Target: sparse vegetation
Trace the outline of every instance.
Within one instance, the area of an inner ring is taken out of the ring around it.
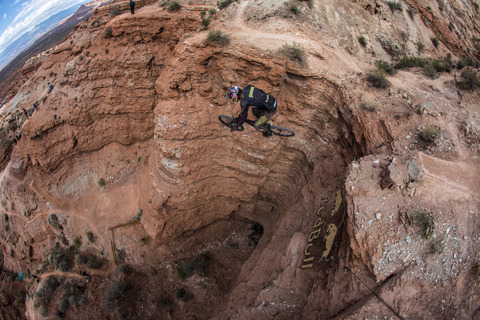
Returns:
[[[440,137],[440,128],[436,126],[431,125],[427,125],[425,128],[418,132],[418,135],[419,139],[427,144],[434,144],[436,140]]]
[[[182,301],[187,302],[193,299],[193,295],[189,292],[184,289],[185,288],[177,288],[175,292],[175,296],[177,299],[181,299]]]
[[[45,311],[49,303],[52,295],[55,291],[61,284],[61,283],[56,277],[50,276],[44,282],[43,286],[38,289],[35,294],[34,307],[39,309],[40,307],[41,311],[45,309]]]
[[[78,249],[81,245],[81,241],[80,237],[75,237],[74,239],[73,237],[73,241],[72,239],[74,246]]]
[[[93,243],[94,241],[94,237],[92,232],[85,232],[85,235],[87,239],[90,243]]]
[[[174,2],[171,2],[169,6],[168,11],[171,12],[179,11],[181,9],[181,5],[176,1],[172,1]]]
[[[176,262],[176,269],[177,275],[182,281],[192,276],[196,273],[205,274],[206,272],[209,259],[210,259],[207,253],[203,253],[193,260],[180,260]]]
[[[50,214],[48,217],[48,223],[53,227],[58,228],[59,224],[57,215],[55,214]]]
[[[124,279],[120,280],[116,279],[112,281],[111,280],[110,284],[104,294],[104,304],[107,308],[112,307],[115,302],[120,299],[124,297],[125,297],[126,294],[131,288],[130,284],[125,280]]]
[[[364,36],[359,36],[357,39],[361,46],[366,47],[367,44],[366,39]]]
[[[460,89],[467,90],[472,90],[480,87],[480,79],[476,71],[472,69],[464,69],[461,74],[461,78],[457,83],[457,84]]]
[[[48,258],[48,260],[55,269],[59,269],[64,272],[68,271],[72,268],[73,264],[73,253],[67,248],[68,249],[63,249],[57,244],[55,244],[52,248],[50,254]]]
[[[422,115],[424,114],[425,109],[421,104],[417,104],[415,107],[415,110],[417,114]]]
[[[420,41],[419,40],[416,44],[418,53],[422,53],[423,52],[425,48],[424,44]]]
[[[297,14],[299,11],[298,7],[294,5],[290,7],[290,11],[295,14]]]
[[[76,254],[75,257],[75,262],[76,262],[78,266],[82,266],[86,264],[87,263],[87,259],[84,255],[80,254]]]
[[[211,22],[212,16],[210,15],[207,16],[206,13],[206,11],[203,11],[200,13],[201,17],[201,21],[203,26],[208,27],[208,26]]]
[[[408,6],[407,10],[406,10],[411,19],[412,21],[414,17],[414,15],[418,13],[417,9],[410,6]]]
[[[377,67],[378,70],[381,70],[390,75],[394,75],[397,71],[394,66],[394,65],[386,61],[382,60],[376,60],[375,63]]]
[[[392,12],[399,11],[403,11],[403,7],[402,7],[401,3],[394,1],[387,1],[387,4]]]
[[[438,47],[440,43],[437,37],[431,37],[432,44],[433,44],[435,48],[439,48]]]
[[[98,181],[98,185],[102,187],[106,186],[104,185],[106,184],[104,179],[102,178],[101,177]]]
[[[119,266],[117,270],[118,270],[119,273],[128,274],[129,274],[133,271],[132,270],[130,266],[126,264],[123,264]]]
[[[375,70],[374,72],[369,75],[368,75],[366,80],[371,83],[373,87],[385,89],[389,87],[390,84],[386,77],[386,73],[382,70]]]
[[[113,17],[117,16],[123,13],[120,7],[121,6],[116,5],[114,6],[113,6],[110,12],[110,16]]]
[[[412,218],[413,221],[419,224],[421,229],[422,235],[425,239],[429,239],[433,234],[435,229],[435,224],[433,215],[431,211],[422,210],[415,212],[415,213]]]
[[[109,38],[112,37],[113,33],[112,27],[111,26],[107,26],[104,30],[104,36],[105,38]],[[106,50],[106,53],[108,53],[108,49],[104,49]]]
[[[374,113],[375,111],[376,113],[377,109],[375,105],[367,103],[368,102],[361,102],[360,107],[362,110]]]
[[[155,300],[155,301],[159,306],[163,308],[167,308],[170,307],[171,303],[169,299],[162,295]]]
[[[470,57],[462,57],[457,61],[456,68],[458,69],[462,69],[467,66],[470,66],[474,68],[480,68],[480,61],[477,60]]]
[[[103,263],[102,262],[98,257],[92,254],[91,254],[87,256],[87,260],[86,264],[89,269],[100,269]]]
[[[223,9],[227,7],[231,4],[237,0],[224,0],[222,1],[218,1],[217,4],[219,9]]]
[[[304,62],[306,59],[306,50],[300,45],[296,43],[292,43],[294,44],[284,44],[282,48],[282,52],[288,57],[292,60],[300,62]]]
[[[405,56],[397,62],[395,63],[394,68],[397,69],[406,69],[414,67],[421,67],[425,66],[428,62],[428,60],[424,58],[411,56]]]
[[[229,44],[230,40],[227,34],[226,34],[219,30],[213,30],[209,31],[206,39],[206,43],[216,43],[221,46],[224,46]]]

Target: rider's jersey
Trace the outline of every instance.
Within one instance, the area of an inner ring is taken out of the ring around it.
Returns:
[[[272,96],[267,94],[262,90],[250,85],[242,90],[240,94],[240,101],[242,110],[238,118],[239,118],[238,125],[242,124],[247,118],[249,106],[255,106],[264,108],[272,112],[276,111],[277,106],[276,99]]]

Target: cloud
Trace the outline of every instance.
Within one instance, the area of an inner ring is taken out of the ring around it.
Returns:
[[[4,12],[3,19],[5,20],[7,16],[6,12],[5,14]]]
[[[89,1],[87,0],[28,0],[21,4],[20,10],[10,25],[0,37],[0,53],[10,44],[26,33],[34,30],[35,26],[55,14],[71,7],[75,5],[79,5]],[[15,3],[17,3],[21,0],[16,0]]]

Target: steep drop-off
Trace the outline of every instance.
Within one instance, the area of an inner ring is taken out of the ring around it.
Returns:
[[[200,12],[212,6],[188,5],[174,13],[156,3],[142,3],[135,14],[125,13],[111,18],[110,11],[115,4],[99,9],[44,61],[38,70],[6,107],[12,111],[40,102],[40,108],[21,124],[23,131],[2,174],[2,230],[3,268],[23,271],[31,281],[26,306],[28,319],[54,314],[56,301],[69,300],[68,318],[83,319],[91,317],[141,319],[167,317],[178,319],[344,318],[372,310],[372,294],[342,268],[349,265],[380,290],[396,284],[403,289],[402,276],[415,258],[394,257],[395,267],[381,265],[389,246],[377,247],[370,241],[384,240],[379,224],[377,236],[365,236],[364,228],[382,215],[362,202],[364,197],[374,193],[397,199],[390,206],[396,207],[403,195],[390,189],[381,192],[376,171],[371,173],[364,156],[382,154],[382,165],[392,165],[395,154],[403,166],[409,155],[401,155],[400,129],[386,116],[373,116],[358,109],[359,101],[374,95],[360,76],[365,64],[307,37],[302,38],[309,54],[305,62],[292,61],[274,49],[292,37],[247,28],[248,14],[258,12],[257,3],[243,1],[217,13],[216,27],[225,27],[231,21],[231,44],[224,47],[204,42],[208,32],[200,23]],[[252,84],[274,95],[280,104],[274,123],[296,130],[294,138],[264,137],[252,128],[232,133],[216,119],[219,114],[238,114],[239,108],[221,97],[227,88],[234,84],[242,87]],[[378,95],[383,99],[408,110],[406,87],[396,83],[397,93]],[[415,314],[404,302],[409,298],[399,294],[394,307]],[[368,23],[370,9],[356,6],[351,9],[362,13]],[[250,228],[256,223],[263,227],[262,234],[254,234]],[[328,69],[343,64],[340,72],[329,74]],[[472,292],[459,284],[462,298]],[[386,54],[381,42],[371,49]],[[400,186],[404,174],[399,172],[394,181]],[[412,100],[428,90],[420,86]],[[42,300],[46,291],[53,297],[50,303]],[[51,279],[63,276],[56,288]],[[255,16],[251,25],[260,24],[260,17]],[[381,164],[372,159],[374,169]],[[280,21],[278,12],[271,20]],[[264,39],[264,50],[257,47]],[[390,231],[400,226],[393,222]],[[420,308],[425,316],[431,311]]]

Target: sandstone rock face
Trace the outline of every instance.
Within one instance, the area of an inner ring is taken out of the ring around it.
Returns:
[[[474,111],[479,92],[460,94],[449,74],[433,80],[418,72],[401,71],[391,80],[391,88],[384,92],[367,86],[364,77],[377,57],[399,56],[417,51],[414,44],[430,26],[375,1],[315,1],[312,9],[304,2],[297,20],[287,20],[286,1],[238,2],[215,14],[213,28],[224,30],[231,38],[228,47],[205,43],[208,34],[199,17],[217,2],[199,3],[182,3],[182,10],[171,12],[157,3],[140,2],[134,15],[129,14],[127,1],[100,8],[53,51],[4,110],[21,110],[39,100],[39,109],[18,125],[23,136],[10,153],[5,151],[5,168],[1,175],[3,211],[1,245],[5,252],[4,267],[10,270],[20,269],[41,278],[27,289],[42,294],[54,277],[65,277],[59,288],[86,286],[81,293],[92,303],[85,305],[71,303],[67,313],[72,320],[92,317],[238,319],[328,319],[357,319],[372,315],[391,316],[389,309],[375,298],[364,284],[376,290],[394,310],[407,318],[434,318],[437,310],[445,310],[445,318],[474,316],[479,287],[464,284],[474,278],[478,217],[478,162],[470,161],[477,145],[461,135],[454,121],[466,121],[473,127],[479,122]],[[232,132],[218,121],[218,114],[237,115],[240,107],[222,98],[227,87],[252,84],[275,96],[280,106],[273,123],[295,130],[294,138],[265,137],[248,125],[243,132]],[[415,134],[425,121],[443,126],[441,135],[436,145],[425,146]],[[26,299],[27,318],[53,315],[54,306],[37,297]],[[307,54],[303,62],[293,61],[281,53],[282,46],[298,39]],[[461,54],[460,38],[438,49]],[[409,3],[423,20],[431,16],[416,2]],[[391,25],[411,31],[412,39],[405,40]],[[66,298],[61,289],[52,290],[52,301]],[[356,38],[368,34],[369,45],[363,49]],[[447,2],[443,12],[449,14],[460,5]],[[124,13],[113,17],[109,14],[117,4]],[[84,269],[89,268],[88,284],[81,282]],[[374,113],[365,110],[368,103],[375,103]],[[263,226],[261,232],[250,229],[255,223]],[[134,273],[126,273],[123,264],[130,265]],[[438,26],[438,34],[453,36]],[[421,105],[424,118],[415,112]],[[102,263],[95,269],[94,256]]]

